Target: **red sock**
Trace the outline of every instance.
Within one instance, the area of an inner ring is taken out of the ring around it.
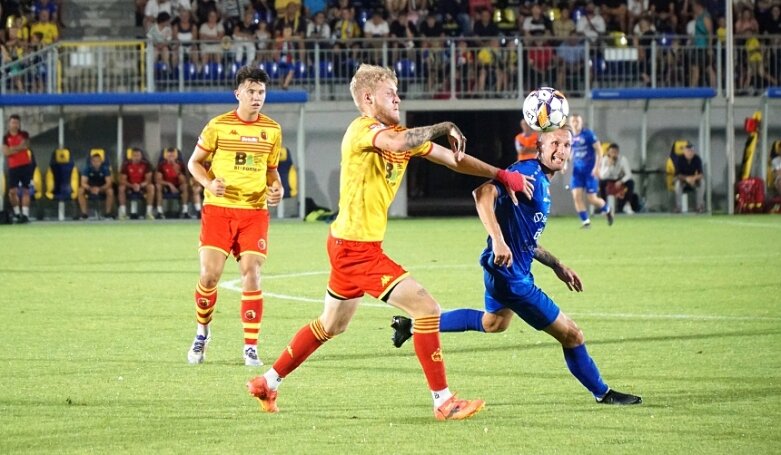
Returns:
[[[207,325],[211,322],[213,313],[217,298],[217,287],[210,289],[205,288],[198,280],[194,294],[196,307],[196,319],[199,324]]]
[[[273,369],[277,372],[280,377],[284,378],[294,370],[302,363],[317,349],[324,343],[333,337],[325,332],[319,318],[300,329],[290,342],[286,348],[273,365]]]
[[[441,349],[439,333],[439,328],[440,316],[431,316],[429,317],[415,318],[413,325],[413,341],[416,354],[420,362],[429,385],[430,390],[435,391],[439,391],[447,388],[447,382],[444,362]]]
[[[250,345],[257,345],[259,336],[263,311],[263,299],[261,289],[254,291],[245,291],[242,293],[241,308],[241,316],[243,325],[244,337],[244,343]]]

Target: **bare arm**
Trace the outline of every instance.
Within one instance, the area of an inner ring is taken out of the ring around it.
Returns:
[[[29,149],[29,139],[24,139],[21,143],[14,146],[9,146],[5,144],[3,146],[3,153],[5,156],[9,156],[19,151]]]
[[[552,254],[541,246],[538,244],[534,251],[534,259],[543,264],[553,269],[558,278],[566,284],[569,290],[578,292],[582,292],[583,288],[582,281],[575,271],[563,264]]]
[[[203,164],[204,161],[206,161],[210,154],[198,147],[196,147],[188,162],[188,169],[193,177],[204,189],[208,189],[211,193],[218,197],[224,196],[226,187],[224,179],[217,176],[213,179],[210,178]]]
[[[266,174],[268,191],[267,196],[267,202],[270,207],[277,206],[284,197],[284,188],[282,184],[280,176],[277,169],[269,169]]]
[[[599,178],[599,174],[600,166],[602,158],[602,147],[600,141],[596,141],[593,145],[595,154],[595,164],[591,174],[598,178]]]
[[[510,267],[512,264],[512,253],[505,241],[500,227],[494,211],[494,205],[499,193],[492,182],[487,182],[476,189],[472,193],[476,203],[476,208],[480,219],[489,236],[491,237],[494,256],[494,265]]]
[[[463,142],[466,140],[458,127],[451,122],[443,122],[434,125],[419,127],[401,131],[397,131],[393,129],[387,129],[379,133],[375,139],[375,145],[382,149],[397,152],[406,151],[417,147],[428,141],[444,135],[449,135],[453,140],[457,139]],[[463,144],[459,149],[463,152]]]
[[[447,149],[437,144],[433,144],[433,149],[425,158],[432,162],[445,166],[457,172],[464,174],[494,179],[506,185],[510,193],[514,203],[518,203],[513,192],[518,191],[522,191],[527,198],[531,199],[533,191],[533,178],[522,175],[516,172],[508,172],[495,167],[469,155],[465,154],[461,160],[458,160],[456,156]],[[505,178],[505,174],[510,174],[510,177],[516,177],[511,174],[515,174],[524,180],[518,183],[520,187],[508,184]]]

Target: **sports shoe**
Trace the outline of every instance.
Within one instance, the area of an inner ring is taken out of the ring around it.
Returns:
[[[128,220],[128,215],[120,212],[118,215],[118,220],[123,221]],[[137,216],[136,214],[132,214],[129,216],[134,217],[132,216]]]
[[[244,362],[245,366],[262,366],[263,362],[258,358],[257,352],[257,348],[254,346],[247,346],[244,351]]]
[[[587,222],[583,222],[580,229],[587,230],[591,229],[591,225],[590,221],[585,221]]]
[[[602,404],[623,405],[627,405],[642,404],[642,397],[616,391],[610,388],[607,393],[600,399],[597,399],[597,402]]]
[[[278,392],[270,389],[264,376],[258,376],[246,383],[249,394],[258,400],[262,411],[270,413],[277,413],[279,410],[276,404],[276,400]]]
[[[164,220],[166,218],[164,214],[159,212],[155,215],[155,219],[160,220]]]
[[[454,395],[434,411],[435,417],[438,420],[463,420],[472,416],[482,410],[485,406],[484,400],[460,400]]]
[[[204,362],[205,358],[205,352],[209,342],[211,341],[211,336],[197,335],[194,340],[192,345],[188,353],[188,362],[191,364],[199,364]]]
[[[392,339],[393,343],[396,348],[400,348],[404,343],[407,340],[412,336],[412,320],[409,318],[397,315],[392,317],[392,322],[391,327],[395,330]]]
[[[156,219],[155,215],[151,213],[148,212],[145,216],[146,219],[148,220],[152,220]]]
[[[605,213],[607,221],[608,226],[612,226],[614,222],[614,215],[612,207],[610,207],[612,208]]]

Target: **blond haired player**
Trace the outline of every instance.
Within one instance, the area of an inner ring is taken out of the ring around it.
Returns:
[[[276,206],[282,198],[284,192],[277,169],[282,138],[280,124],[260,113],[265,100],[269,75],[261,69],[246,66],[237,71],[235,95],[239,105],[236,109],[213,118],[204,128],[188,164],[192,176],[205,190],[200,239],[200,275],[195,292],[197,330],[195,339],[188,353],[189,363],[203,363],[210,338],[209,325],[217,298],[217,285],[228,257],[231,253],[238,260],[242,284],[241,315],[244,331],[244,363],[249,366],[263,365],[256,352],[263,310],[263,300],[260,285],[260,270],[265,260],[268,247],[268,206]],[[204,164],[209,158],[212,164],[207,172]]]
[[[342,140],[339,213],[332,225],[327,245],[331,268],[323,313],[318,318],[301,328],[269,371],[247,383],[250,393],[259,400],[263,411],[277,412],[277,389],[281,381],[326,341],[345,331],[357,308],[362,296],[368,294],[406,312],[415,318],[413,342],[434,400],[434,416],[440,420],[461,420],[479,412],[484,406],[483,400],[462,400],[453,395],[448,388],[439,336],[440,305],[406,270],[385,255],[381,245],[386,231],[388,209],[398,189],[410,159],[422,157],[465,174],[494,178],[515,191],[522,191],[529,197],[533,189],[532,183],[518,173],[503,171],[464,154],[465,139],[460,130],[451,122],[409,129],[399,125],[400,118],[396,76],[391,69],[362,64],[351,81],[350,88],[353,99],[361,115],[349,125]],[[453,150],[434,144],[430,140],[446,135]]]

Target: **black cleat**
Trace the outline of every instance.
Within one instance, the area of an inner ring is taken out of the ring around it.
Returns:
[[[597,402],[602,404],[621,405],[629,405],[642,404],[642,397],[616,391],[612,389],[609,389],[605,396],[600,399],[597,399]]]
[[[612,226],[614,222],[614,215],[611,208],[611,210],[606,211],[606,217],[608,226]]]
[[[392,317],[392,322],[391,327],[395,330],[392,339],[393,343],[396,348],[400,348],[412,335],[412,320],[409,318],[397,315]]]

